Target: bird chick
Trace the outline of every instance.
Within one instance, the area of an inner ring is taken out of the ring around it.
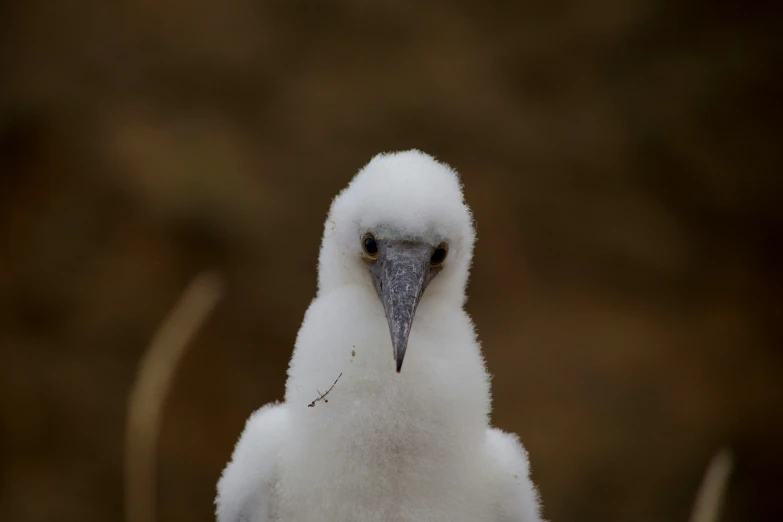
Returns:
[[[253,413],[218,484],[217,513],[218,522],[540,522],[539,494],[530,479],[527,455],[517,437],[489,426],[490,398],[489,380],[471,319],[463,309],[475,234],[471,212],[465,203],[456,171],[417,150],[375,156],[333,201],[326,223],[319,257],[317,295],[306,312],[289,367],[284,402],[267,405]]]

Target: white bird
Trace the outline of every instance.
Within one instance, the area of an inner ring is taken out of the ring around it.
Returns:
[[[419,150],[376,155],[333,201],[326,223],[319,257],[318,292],[305,315],[290,363],[284,402],[266,405],[252,415],[217,486],[217,518],[219,522],[536,522],[541,521],[538,492],[530,479],[528,457],[517,437],[489,426],[490,398],[489,379],[471,319],[463,309],[475,235],[471,212],[465,203],[457,173]]]

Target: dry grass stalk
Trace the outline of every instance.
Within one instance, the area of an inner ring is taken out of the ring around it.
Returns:
[[[156,447],[164,405],[177,368],[191,341],[220,298],[222,285],[216,274],[203,273],[195,278],[185,290],[179,301],[158,328],[141,360],[137,377],[129,393],[127,409],[125,444],[125,509],[127,522],[155,522],[156,489],[155,471]]]
[[[729,477],[733,468],[733,456],[729,449],[723,447],[713,458],[708,467],[697,494],[690,522],[718,522],[720,511]]]

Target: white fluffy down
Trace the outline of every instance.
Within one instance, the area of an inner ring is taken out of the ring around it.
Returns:
[[[471,214],[464,202],[459,179],[452,169],[418,150],[376,156],[334,201],[326,222],[319,263],[319,291],[304,317],[288,372],[285,403],[265,406],[252,415],[218,484],[217,517],[220,522],[413,522],[539,522],[538,494],[529,477],[527,454],[516,437],[489,427],[490,396],[489,381],[472,322],[462,308],[475,237]],[[440,273],[425,291],[413,322],[403,372],[396,374],[386,318],[362,257],[360,237],[367,231],[392,238],[449,243],[449,254]],[[310,403],[339,378],[324,402]]]

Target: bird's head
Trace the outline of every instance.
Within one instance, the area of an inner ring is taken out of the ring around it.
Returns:
[[[426,290],[429,299],[439,298],[449,300],[457,306],[463,305],[475,237],[472,215],[464,200],[458,176],[450,167],[417,150],[377,155],[360,170],[348,186],[334,199],[326,223],[319,261],[319,295],[346,285],[366,285],[377,293],[387,318],[398,372],[401,368],[416,310]]]

